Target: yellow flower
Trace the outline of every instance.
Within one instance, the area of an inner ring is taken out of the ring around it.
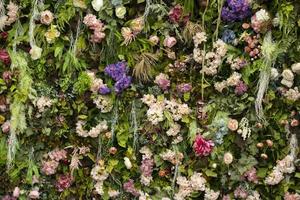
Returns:
[[[60,32],[56,29],[56,26],[51,26],[51,27],[45,34],[46,39],[48,43],[53,43],[56,38],[60,36]]]

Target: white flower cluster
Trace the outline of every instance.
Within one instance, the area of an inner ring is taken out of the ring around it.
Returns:
[[[268,13],[265,9],[261,9],[255,13],[256,19],[259,21],[267,21],[271,18],[270,17]]]
[[[251,128],[249,126],[249,121],[248,119],[244,117],[245,118],[242,118],[240,123],[239,126],[240,127],[237,131],[238,135],[239,133],[243,139],[244,140],[245,140],[251,136]]]
[[[282,74],[281,74],[283,78],[281,82],[281,84],[282,84],[290,88],[291,87],[293,86],[294,82],[294,75],[292,71],[293,70],[288,69],[284,69],[286,70],[283,70]]]
[[[231,69],[234,70],[239,70],[247,64],[245,59],[239,57],[235,58],[232,57],[234,56],[228,56],[227,61],[225,61],[229,64],[230,64]]]
[[[180,164],[184,156],[183,155],[181,152],[176,152],[169,149],[168,150],[160,154],[160,156],[163,160],[168,161],[175,165],[175,164],[179,163]]]
[[[295,89],[290,89],[284,93],[284,95],[287,99],[292,101],[296,101],[300,99],[300,93],[297,87],[293,88]]]
[[[187,104],[182,104],[175,101],[174,99],[170,100],[163,99],[161,100],[157,99],[152,95],[144,95],[142,99],[141,99],[143,103],[145,103],[149,108],[147,112],[147,117],[149,122],[150,121],[153,125],[157,125],[157,124],[165,119],[164,112],[165,110],[170,112],[174,121],[178,121],[181,120],[184,115],[186,115],[190,114],[191,110],[188,106]]]
[[[202,44],[202,43],[207,41],[206,33],[204,32],[199,32],[194,35],[196,36],[193,36],[194,46],[196,47],[200,47],[198,46]]]
[[[140,193],[139,200],[152,200],[149,194],[141,191],[138,192]]]
[[[49,107],[47,108],[51,107],[52,103],[52,100],[48,97],[42,96],[40,97],[34,102],[36,107],[38,108],[39,113],[43,113],[44,112],[46,107]]]
[[[221,92],[226,88],[229,86],[235,86],[239,83],[242,76],[241,74],[237,72],[233,72],[233,74],[226,80],[220,82],[216,82],[214,85],[215,89],[219,92]]]
[[[193,38],[194,43],[193,58],[196,62],[201,64],[204,60],[205,61],[205,65],[202,70],[205,74],[210,75],[215,75],[217,72],[218,67],[221,65],[222,61],[222,57],[224,57],[227,52],[226,43],[219,39],[213,44],[213,51],[212,51],[205,53],[205,51],[201,50],[199,46],[204,42],[206,42],[206,33],[204,32],[199,32],[198,34],[197,32]]]
[[[78,121],[76,124],[76,132],[79,136],[84,137],[94,137],[92,138],[98,137],[98,135],[102,132],[107,130],[108,129],[107,122],[105,119],[104,121],[102,121],[95,127],[94,127],[89,131],[87,131],[83,129],[83,125],[86,123],[82,121]]]
[[[192,192],[197,191],[205,191],[205,187],[206,179],[205,180],[202,176],[202,173],[194,173],[189,180],[186,177],[182,176],[178,176],[176,182],[179,186],[179,191],[175,194],[174,199],[177,200],[183,200],[187,198]]]
[[[5,26],[9,26],[17,20],[18,16],[19,7],[15,4],[12,2],[11,2],[7,5],[7,9],[8,11],[6,15],[5,14],[5,10],[3,1],[0,1],[0,30],[2,31]]]
[[[225,44],[222,40],[218,39],[213,45],[213,51],[206,53],[205,58],[205,64],[202,70],[204,73],[211,76],[217,74],[219,66],[222,64],[222,58],[226,55],[227,51],[226,42]]]
[[[94,93],[98,93],[99,89],[101,86],[105,86],[105,84],[104,84],[102,79],[96,77],[95,73],[91,71],[88,71],[87,73],[90,78],[92,83],[90,87],[90,91]]]
[[[290,145],[289,143],[290,149],[290,153],[283,159],[277,162],[277,164],[273,169],[273,170],[265,180],[265,183],[269,185],[276,185],[280,183],[284,178],[284,174],[290,174],[294,172],[295,170],[294,159],[295,161],[296,155],[296,151],[298,147],[298,143],[297,136],[294,134],[292,134],[290,140]],[[290,134],[289,127],[287,126],[285,127],[288,134]]]
[[[207,189],[206,187],[205,192],[204,200],[217,200],[220,194],[220,191],[215,191],[208,188]]]
[[[180,132],[180,128],[181,128],[180,124],[176,123],[175,123],[171,124],[171,125],[169,129],[166,133],[168,136],[175,136]]]
[[[247,196],[246,200],[261,200],[260,195],[257,191],[252,191],[252,194]]]
[[[102,195],[104,194],[103,185],[104,181],[108,178],[109,174],[108,173],[105,169],[104,163],[105,162],[101,161],[97,163],[91,171],[91,176],[94,181],[96,181],[95,186],[94,184],[95,191],[97,194]]]
[[[97,95],[93,100],[93,102],[96,106],[102,113],[106,113],[111,111],[113,107],[113,103],[110,97],[109,96],[101,95]]]

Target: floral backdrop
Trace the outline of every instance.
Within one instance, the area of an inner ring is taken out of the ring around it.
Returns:
[[[185,200],[226,200],[235,199],[258,200],[300,200],[300,161],[298,148],[300,111],[300,0],[19,0],[0,0],[0,196],[3,200],[30,199],[72,199],[86,200],[91,199]]]

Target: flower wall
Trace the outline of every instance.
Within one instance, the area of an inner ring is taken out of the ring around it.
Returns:
[[[0,0],[0,196],[3,200],[30,199],[85,199],[192,200],[243,199],[250,200],[269,199],[300,200],[299,122],[300,96],[299,88],[300,62],[300,4],[298,0],[113,0]]]

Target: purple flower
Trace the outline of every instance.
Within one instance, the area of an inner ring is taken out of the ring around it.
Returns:
[[[241,81],[236,85],[235,89],[235,93],[236,95],[240,95],[244,94],[247,90],[248,88],[246,84],[242,81]]]
[[[118,81],[126,74],[127,68],[127,63],[125,62],[119,62],[117,63],[108,65],[104,70],[106,74],[110,76],[110,77],[116,81]]]
[[[187,83],[183,83],[177,86],[177,88],[178,92],[182,93],[186,93],[191,91],[192,87],[191,84]]]
[[[233,43],[236,37],[234,31],[230,30],[231,29],[227,29],[223,32],[222,37],[221,39],[226,43]]]
[[[147,177],[150,177],[152,174],[154,163],[153,159],[149,159],[147,158],[142,160],[142,166],[141,164],[140,169],[143,175]]]
[[[131,84],[132,78],[130,76],[126,76],[124,75],[123,77],[116,82],[114,88],[116,93],[121,93],[124,89],[128,88]]]
[[[100,85],[99,92],[99,93],[103,95],[111,93],[110,87],[109,89],[106,85],[102,85],[101,87]]]
[[[251,14],[251,9],[248,0],[227,0],[223,6],[221,15],[223,20],[229,22],[239,21],[244,19],[250,16]]]

